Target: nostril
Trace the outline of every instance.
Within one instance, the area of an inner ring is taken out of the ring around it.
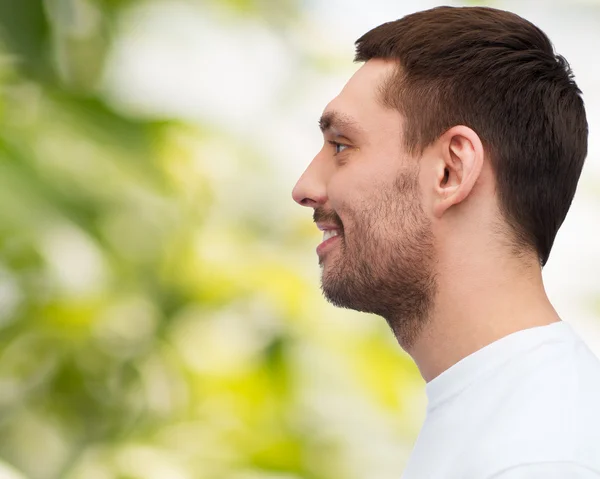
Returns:
[[[326,203],[326,196],[324,188],[315,189],[314,185],[309,185],[299,182],[292,191],[292,196],[295,202],[304,207],[313,207]]]

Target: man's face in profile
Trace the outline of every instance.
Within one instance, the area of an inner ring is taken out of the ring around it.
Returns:
[[[325,296],[333,305],[381,315],[390,321],[392,328],[404,321],[421,319],[426,316],[435,288],[433,272],[434,250],[430,222],[421,205],[420,173],[418,159],[408,154],[403,144],[401,115],[398,111],[382,106],[378,97],[381,82],[396,70],[394,63],[371,59],[357,71],[338,96],[327,105],[320,122],[324,137],[324,145],[295,186],[293,196],[298,203],[314,208],[314,219],[320,229],[324,229],[324,241],[317,250],[322,272],[322,288]]]

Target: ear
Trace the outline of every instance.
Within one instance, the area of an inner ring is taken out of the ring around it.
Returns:
[[[438,140],[440,156],[436,166],[436,196],[434,208],[435,217],[441,217],[449,208],[462,202],[469,196],[482,171],[484,156],[484,150],[483,145],[479,137],[472,129],[465,126],[455,126],[445,132]]]

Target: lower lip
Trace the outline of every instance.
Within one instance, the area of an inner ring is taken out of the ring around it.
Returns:
[[[327,252],[327,251],[333,247],[340,238],[339,234],[330,238],[318,245],[316,251],[319,256],[321,256]]]

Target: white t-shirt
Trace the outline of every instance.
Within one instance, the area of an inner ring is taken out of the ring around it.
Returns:
[[[426,384],[428,403],[426,418],[402,479],[600,479],[600,362],[567,323],[560,322],[511,334],[471,354]]]

